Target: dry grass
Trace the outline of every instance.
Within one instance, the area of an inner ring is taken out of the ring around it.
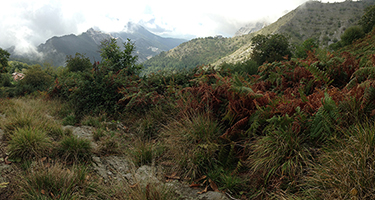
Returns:
[[[60,164],[55,164],[49,165],[39,164],[30,169],[23,175],[22,173],[18,175],[17,182],[19,189],[14,194],[13,199],[84,199],[90,199],[90,197],[95,197],[95,199],[100,196],[97,190],[96,180],[90,176],[86,168],[78,166],[73,166],[72,168],[68,168]]]
[[[307,178],[306,188],[309,188],[307,192],[311,196],[315,198],[330,199],[375,199],[375,124],[372,122],[367,122],[363,124],[358,124],[342,133],[345,135],[344,139],[337,139],[336,143],[325,150],[315,163],[311,163],[312,169],[312,176]]]
[[[13,135],[10,136],[9,144],[8,149],[10,153],[10,158],[14,159],[21,158],[22,160],[26,160],[36,158],[40,158],[48,155],[52,147],[52,143],[50,139],[44,131],[38,129],[26,128],[20,128],[15,131]]]
[[[192,178],[196,178],[204,173],[202,168],[208,167],[214,153],[218,149],[218,145],[215,142],[222,133],[221,129],[217,122],[206,116],[202,115],[193,115],[191,116],[186,116],[178,120],[173,121],[164,127],[160,134],[167,152],[165,153],[164,158],[168,159],[174,163],[176,170],[182,173],[186,176],[191,176]]]
[[[11,135],[18,129],[23,128],[30,128],[42,130],[48,134],[55,138],[61,137],[62,132],[61,128],[59,131],[59,124],[53,118],[50,113],[56,112],[59,108],[62,105],[55,101],[48,101],[40,99],[22,98],[24,99],[5,99],[1,100],[1,108],[0,112],[7,117],[0,119],[0,128],[4,130],[5,133],[2,139],[9,140]]]

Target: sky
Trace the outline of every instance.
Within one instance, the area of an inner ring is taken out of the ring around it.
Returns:
[[[103,1],[71,0],[10,0],[1,2],[0,21],[0,48],[8,48],[15,45],[17,51],[35,50],[35,46],[45,42],[50,37],[71,34],[78,35],[92,27],[107,32],[121,31],[128,22],[139,23],[150,31],[163,37],[169,37],[189,39],[219,35],[231,38],[237,30],[249,23],[264,20],[271,23],[308,0],[223,0],[179,0],[107,0]],[[345,0],[327,1],[320,2],[339,2]]]

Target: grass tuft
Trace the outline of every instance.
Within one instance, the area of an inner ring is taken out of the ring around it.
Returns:
[[[77,137],[73,135],[72,136],[68,136],[63,138],[60,142],[57,148],[57,152],[58,154],[65,162],[70,163],[84,163],[91,162],[92,160],[92,154],[93,156],[91,143],[89,140]]]
[[[20,181],[18,184],[20,189],[15,195],[16,199],[62,199],[80,199],[85,196],[87,198],[91,196],[95,196],[94,192],[95,190],[95,184],[91,181],[86,168],[82,167],[76,166],[71,169],[63,167],[61,164],[55,164],[49,167],[43,165],[39,165],[28,171],[25,176],[18,175]]]
[[[41,158],[39,157],[47,156],[52,146],[51,141],[44,131],[38,129],[26,128],[20,128],[22,129],[17,129],[13,135],[11,135],[9,143],[8,149],[10,153],[10,157],[14,159],[19,158],[23,160],[27,159],[31,159],[35,157]]]

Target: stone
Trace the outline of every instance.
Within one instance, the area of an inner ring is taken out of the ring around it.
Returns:
[[[145,186],[150,183],[153,184],[163,184],[156,178],[155,169],[150,166],[144,165],[137,169],[135,174],[134,176],[136,180],[137,181],[141,184],[139,185]]]

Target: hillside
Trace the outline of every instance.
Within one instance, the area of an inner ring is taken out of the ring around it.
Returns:
[[[347,1],[340,3],[323,3],[316,1],[310,1],[303,4],[280,18],[275,22],[267,26],[256,32],[251,32],[251,28],[248,31],[245,26],[238,31],[239,36],[231,38],[226,38],[220,43],[210,41],[210,46],[206,46],[208,38],[198,38],[185,43],[171,50],[153,58],[144,63],[148,71],[156,71],[164,68],[171,69],[185,67],[189,68],[204,64],[212,64],[216,66],[223,62],[232,63],[248,59],[251,52],[251,45],[250,40],[257,34],[269,34],[280,33],[289,35],[293,44],[297,44],[309,38],[317,38],[320,42],[320,46],[326,46],[334,42],[338,41],[341,35],[347,27],[355,25],[359,19],[364,13],[364,8],[375,3],[375,0],[366,0],[362,1]],[[249,32],[251,34],[241,35],[241,32]]]
[[[167,52],[163,52],[160,54],[143,63],[146,72],[155,72],[159,70],[164,70],[168,69],[170,70],[188,68],[194,67],[198,65],[207,64],[211,63],[215,61],[219,58],[223,57],[233,52],[241,46],[244,45],[244,41],[240,41],[236,39],[231,38],[227,38],[220,36],[214,36],[216,37],[197,38],[184,43],[173,49]]]

